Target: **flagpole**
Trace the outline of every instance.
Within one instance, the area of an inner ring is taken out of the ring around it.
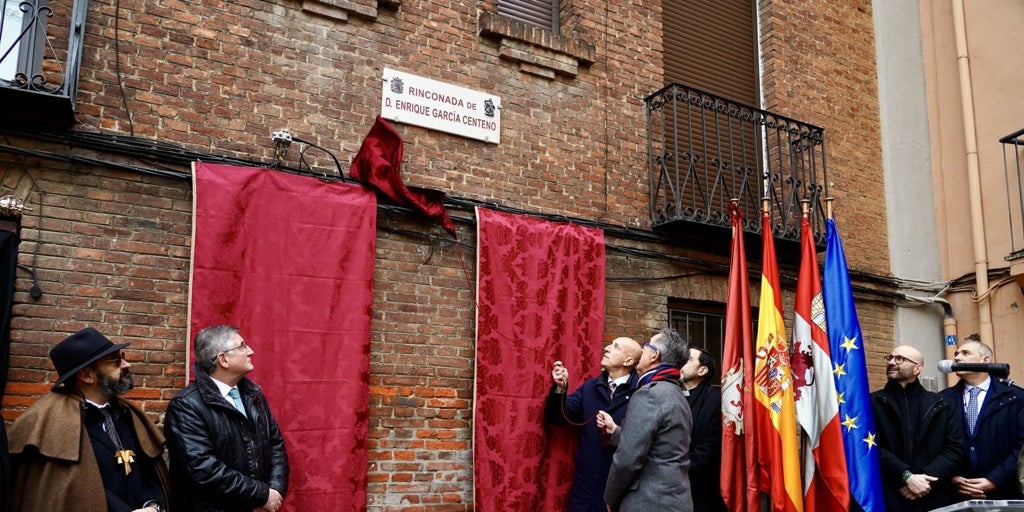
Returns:
[[[839,405],[851,501],[866,512],[884,512],[884,502],[882,497],[881,476],[871,408],[864,341],[855,306],[845,255],[840,237],[835,225],[832,198],[826,198],[827,225],[826,250],[823,280],[823,299],[836,389],[839,394]]]

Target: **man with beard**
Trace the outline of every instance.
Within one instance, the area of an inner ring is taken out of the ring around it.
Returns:
[[[693,423],[691,433],[690,454],[691,464],[689,472],[694,510],[705,512],[725,512],[727,508],[720,491],[720,478],[722,447],[722,432],[721,387],[712,385],[711,379],[718,376],[715,371],[715,360],[711,353],[703,348],[689,347],[689,359],[681,369],[681,380],[683,387],[688,393],[687,399],[693,415]]]
[[[255,352],[232,325],[219,325],[202,329],[195,337],[195,379],[169,403],[165,419],[165,430],[168,440],[172,480],[176,491],[173,509],[177,512],[277,512],[288,488],[289,468],[285,442],[260,387],[245,376],[254,369],[251,357]]]
[[[886,510],[913,512],[931,510],[952,504],[954,493],[950,480],[965,461],[962,427],[950,403],[936,393],[925,390],[918,380],[924,362],[922,353],[911,346],[898,346],[884,358],[887,364],[887,383],[884,388],[871,394],[883,490]]]
[[[50,357],[59,376],[53,390],[39,399],[14,422],[9,433],[9,448],[15,477],[12,496],[12,512],[108,511],[113,512],[165,512],[169,496],[169,479],[162,455],[165,438],[137,406],[120,397],[134,387],[129,365],[121,351],[129,343],[115,344],[93,328],[86,328],[63,340],[50,351]]]
[[[569,376],[568,370],[557,360],[552,371],[553,384],[545,402],[545,422],[552,425],[572,425],[576,427],[579,443],[574,459],[574,474],[569,500],[568,512],[604,512],[604,489],[614,450],[606,441],[593,421],[598,411],[605,410],[616,421],[621,421],[625,416],[630,397],[635,389],[638,378],[635,369],[642,353],[642,347],[636,340],[626,337],[618,337],[605,347],[601,361],[602,373],[583,382],[572,394],[566,395]]]

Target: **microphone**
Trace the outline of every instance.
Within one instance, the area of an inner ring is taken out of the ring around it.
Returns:
[[[997,378],[1007,378],[1009,374],[1009,364],[1003,363],[960,363],[949,360],[942,360],[937,363],[937,370],[945,374],[962,371],[971,372],[981,372],[988,373]]]

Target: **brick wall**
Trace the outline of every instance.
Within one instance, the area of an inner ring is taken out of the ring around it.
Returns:
[[[407,184],[443,190],[451,195],[546,214],[566,215],[635,229],[649,229],[646,121],[642,98],[662,87],[659,6],[618,1],[565,3],[565,37],[547,38],[496,23],[481,29],[481,11],[493,10],[494,2],[398,2],[394,6],[359,0],[346,19],[315,13],[317,2],[120,0],[120,56],[114,54],[114,0],[93,0],[90,5],[76,130],[131,134],[221,156],[272,162],[271,132],[284,128],[327,149],[346,167],[379,110],[381,73],[384,66],[502,96],[502,143],[498,146],[395,123],[406,142],[402,173]],[[25,215],[20,264],[32,267],[37,235],[42,235],[36,264],[43,297],[30,299],[28,273],[18,272],[13,323],[12,361],[2,411],[7,422],[18,416],[55,379],[46,351],[67,334],[89,324],[133,345],[128,352],[140,385],[133,395],[158,422],[168,399],[184,385],[191,198],[189,182],[117,170],[115,166],[73,164],[0,152],[1,186],[25,191],[32,204],[41,197],[24,179],[27,168],[42,189],[42,208]],[[458,246],[437,227],[383,210],[379,217],[370,369],[369,506],[370,510],[472,510],[472,408],[474,357],[474,227],[460,221]],[[881,273],[887,266],[870,5],[763,1],[766,107],[825,128],[839,221],[853,269]],[[609,249],[605,338],[648,335],[666,323],[668,297],[724,302],[725,276],[678,256],[723,263],[727,239],[709,240],[702,247],[680,247],[672,241],[642,242],[609,234],[607,243],[650,251],[646,257]],[[876,387],[885,377],[880,357],[892,336],[891,303],[867,294],[859,305]],[[164,160],[160,153],[123,155],[8,136],[2,144],[186,172],[187,167]],[[308,151],[305,158],[318,170],[335,173],[334,162],[321,151]],[[117,85],[117,58],[132,122],[130,126]],[[522,44],[533,62],[513,57],[508,48]],[[285,164],[298,166],[298,146],[285,155]],[[454,209],[454,216],[471,220],[473,211]]]
[[[24,173],[23,162],[39,186],[29,196],[32,210],[23,217],[18,271],[11,325],[11,362],[2,413],[5,420],[13,420],[23,409],[47,390],[56,378],[47,351],[68,334],[91,324],[119,342],[132,342],[127,351],[138,386],[131,396],[140,400],[153,419],[158,421],[167,401],[184,385],[186,308],[191,229],[191,191],[187,182],[93,169],[76,165],[60,165],[36,159],[21,160],[0,154],[0,165],[6,181]],[[27,269],[33,268],[43,293],[37,300],[29,296],[31,280]]]

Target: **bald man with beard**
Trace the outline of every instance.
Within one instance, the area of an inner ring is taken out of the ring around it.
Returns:
[[[552,370],[553,383],[545,404],[545,422],[550,425],[573,425],[577,429],[579,442],[574,459],[574,471],[572,487],[569,498],[569,512],[604,512],[606,508],[603,499],[606,481],[614,450],[605,441],[594,420],[598,411],[606,411],[619,423],[624,418],[630,397],[635,390],[638,380],[636,368],[643,350],[641,344],[632,338],[618,337],[605,347],[601,361],[602,370],[600,374],[582,383],[573,393],[566,395],[569,373],[560,361],[556,361]]]
[[[911,346],[897,346],[886,357],[888,382],[883,389],[872,393],[872,410],[877,433],[875,440],[879,449],[882,485],[887,511],[926,511],[949,505],[954,501],[954,492],[950,480],[965,461],[962,426],[951,404],[937,394],[924,389],[918,379],[924,364],[923,354]]]

